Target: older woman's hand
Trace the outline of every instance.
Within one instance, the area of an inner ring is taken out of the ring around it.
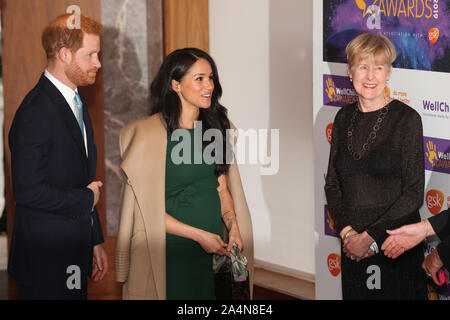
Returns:
[[[344,241],[343,246],[343,250],[346,255],[353,260],[359,261],[373,255],[374,254],[370,247],[370,246],[374,241],[366,231],[362,233],[356,233],[347,237]]]

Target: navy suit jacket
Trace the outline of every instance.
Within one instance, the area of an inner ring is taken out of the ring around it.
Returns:
[[[438,253],[446,269],[450,271],[450,216],[449,209],[441,212],[437,215],[433,216],[428,219],[434,230],[437,235],[442,242],[437,246]]]
[[[77,266],[81,272],[81,279],[83,283],[92,271],[93,246],[104,242],[97,211],[92,212],[94,193],[85,186],[93,181],[96,169],[97,153],[94,143],[93,131],[85,100],[82,96],[84,124],[86,128],[88,155],[87,157],[81,131],[70,107],[63,96],[44,74],[38,83],[27,95],[16,112],[9,135],[9,144],[11,155],[13,193],[16,201],[16,209],[8,269],[10,276],[22,285],[34,285],[65,289],[67,280],[73,273],[69,267]]]

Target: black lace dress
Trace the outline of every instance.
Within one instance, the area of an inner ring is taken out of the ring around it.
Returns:
[[[394,100],[388,104],[388,111],[381,124],[374,142],[359,160],[355,160],[348,148],[348,129],[357,106],[353,104],[343,107],[336,115],[333,127],[332,140],[325,191],[330,212],[339,233],[345,226],[351,225],[357,232],[366,231],[376,242],[379,248],[387,237],[386,231],[420,221],[419,209],[423,203],[424,181],[424,163],[422,125],[420,115],[413,109],[398,100]],[[343,299],[427,299],[425,274],[420,265],[424,259],[423,249],[420,245],[393,260],[384,256],[383,251],[358,263],[341,254],[342,274]],[[354,150],[359,152],[368,138],[379,116],[379,110],[365,113],[358,110],[354,120],[352,139]]]

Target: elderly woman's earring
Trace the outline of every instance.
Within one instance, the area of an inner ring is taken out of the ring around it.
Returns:
[[[352,82],[352,77],[350,77],[350,82]]]

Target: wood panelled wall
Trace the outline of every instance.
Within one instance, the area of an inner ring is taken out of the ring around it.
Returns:
[[[186,47],[195,47],[203,50],[209,53],[209,11],[208,0],[164,0],[163,4],[164,18],[164,53],[167,55],[174,50]]]

